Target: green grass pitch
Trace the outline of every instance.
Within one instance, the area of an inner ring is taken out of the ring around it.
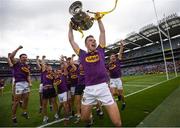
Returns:
[[[177,88],[179,87],[180,79],[180,77],[174,78],[168,81],[166,81],[166,78],[164,74],[156,74],[154,75],[149,75],[133,76],[123,77],[124,92],[126,97],[125,99],[126,101],[127,106],[125,110],[124,111],[120,111],[122,119],[123,125],[124,126],[136,126],[148,115],[172,92]],[[35,81],[34,83],[33,81],[33,86],[31,89],[29,106],[29,110],[30,119],[26,120],[21,115],[22,110],[18,108],[17,116],[18,122],[18,126],[29,127],[37,127],[42,125],[42,118],[41,114],[38,113],[39,107],[39,96],[38,92],[39,82]],[[0,97],[0,127],[7,127],[12,126],[11,115],[11,85],[6,85],[4,91],[4,95]],[[110,120],[105,112],[104,118],[100,119],[94,113],[94,119],[95,121],[93,126],[113,126],[112,122]],[[71,119],[68,126],[85,126],[80,122],[79,124],[75,124],[73,123],[73,119]],[[53,118],[54,113],[48,111],[50,122],[54,121]],[[51,127],[56,126],[63,126],[63,122],[59,122],[52,125],[49,126]],[[121,103],[118,102],[119,109],[121,107]],[[138,92],[140,93],[135,93],[136,92],[143,89],[145,89],[145,90]],[[144,88],[150,87],[153,86],[152,88],[147,89]],[[136,94],[130,95],[133,93],[134,93]],[[161,83],[159,84],[156,83]],[[152,85],[157,85],[155,86]]]

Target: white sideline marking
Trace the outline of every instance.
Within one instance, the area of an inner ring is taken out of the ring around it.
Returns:
[[[136,84],[139,85],[145,85],[143,84],[150,85],[158,83],[156,81],[155,83],[147,81],[150,83],[144,82],[127,82],[123,83],[123,85],[127,85],[125,84],[132,85]]]
[[[125,96],[126,97],[133,95],[148,89],[158,85],[164,83],[168,81],[176,78],[175,76],[174,78],[172,78],[168,80],[163,81],[155,84],[147,87],[143,89],[137,91],[133,93],[131,93]]]
[[[135,82],[131,81],[127,81],[123,83],[126,84],[135,84],[133,83],[140,84],[141,83],[146,84],[148,82],[152,82],[150,81],[133,81]],[[153,83],[156,84],[156,83],[157,82]]]
[[[125,97],[129,97],[130,96],[138,93],[153,87],[166,82],[170,80],[177,78],[175,76],[174,78],[160,82],[153,85],[152,85],[140,90],[133,93],[131,93],[125,96]],[[42,125],[36,128],[42,128],[46,126],[47,126],[60,122],[64,120],[64,118],[62,118],[62,119],[51,122],[44,125]],[[117,99],[116,99],[114,100],[119,100]],[[94,109],[94,108],[93,107],[93,109]]]
[[[64,118],[58,120],[45,124],[38,127],[36,128],[41,128],[54,124],[59,122],[64,121]]]
[[[64,121],[65,118],[64,118],[57,120],[43,125],[42,125],[36,128],[43,128],[43,127],[51,125],[59,122]],[[73,116],[69,116],[69,119],[73,118],[71,117]]]
[[[140,84],[142,85],[134,84],[124,84],[123,87],[128,87],[126,86],[133,87],[147,87],[147,85],[143,84],[145,85]],[[152,84],[149,84],[150,87]]]

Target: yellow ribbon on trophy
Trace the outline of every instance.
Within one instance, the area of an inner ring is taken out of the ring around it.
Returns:
[[[116,9],[118,1],[119,0],[115,0],[115,4],[113,8],[111,10],[103,12],[92,12],[88,10],[87,12],[90,13],[94,14],[96,16],[92,19],[94,20],[98,20],[102,18],[103,18],[103,16],[112,12]],[[84,36],[84,34],[81,28],[79,26],[77,30],[78,31],[82,34],[82,39]]]
[[[118,0],[116,0],[115,3],[114,7],[109,11],[102,12],[91,12],[88,10],[87,12],[95,14],[95,15],[94,19],[97,20],[101,19],[103,16],[112,12],[116,9]],[[97,14],[98,13],[101,15],[99,17]]]
[[[103,15],[110,13],[115,10],[115,9],[117,5],[118,0],[116,0],[115,3],[114,9],[113,7],[110,11],[102,12],[99,13]]]

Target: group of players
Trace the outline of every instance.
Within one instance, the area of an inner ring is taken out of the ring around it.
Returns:
[[[73,30],[72,27],[72,23],[70,23],[69,28],[68,38],[71,45],[76,54],[79,56],[78,63],[73,60],[74,56],[68,58],[64,56],[61,56],[60,61],[60,67],[53,70],[51,66],[45,60],[45,56],[40,60],[37,55],[36,61],[38,67],[41,72],[41,82],[39,90],[40,96],[40,112],[42,112],[43,118],[43,123],[47,123],[49,118],[48,119],[47,108],[48,102],[49,100],[55,113],[54,118],[59,120],[59,114],[62,108],[64,108],[64,112],[65,124],[67,123],[70,112],[74,117],[74,110],[72,109],[76,108],[76,112],[77,122],[80,119],[85,122],[86,126],[90,126],[92,123],[92,107],[97,104],[99,115],[103,115],[101,106],[104,105],[110,118],[115,126],[122,126],[120,114],[117,104],[112,96],[118,95],[118,100],[122,100],[122,111],[125,107],[125,103],[124,99],[123,92],[122,82],[120,78],[121,77],[120,68],[124,44],[123,40],[120,43],[120,48],[119,53],[117,58],[115,53],[111,55],[109,63],[105,65],[105,60],[104,49],[106,44],[105,33],[105,29],[103,24],[99,13],[96,14],[97,19],[100,32],[99,41],[98,47],[96,41],[92,35],[86,37],[85,41],[85,45],[87,49],[87,52],[79,48],[78,44],[74,40]],[[27,54],[21,54],[19,60],[20,61],[15,61],[14,57],[19,50],[24,47],[20,46],[18,48],[8,55],[8,61],[10,68],[11,66],[13,76],[15,81],[14,81],[12,113],[12,118],[13,124],[17,125],[16,113],[19,102],[22,101],[22,107],[23,111],[22,116],[28,119],[29,118],[27,110],[29,98],[30,88],[32,85],[30,75],[30,67],[26,64],[27,60]],[[58,97],[59,105],[56,101],[56,96]],[[75,102],[76,106],[74,107],[74,95],[75,97]]]

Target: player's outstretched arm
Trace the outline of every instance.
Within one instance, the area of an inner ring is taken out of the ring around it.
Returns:
[[[74,51],[78,56],[79,52],[80,49],[78,45],[74,40],[74,38],[72,26],[72,22],[70,22],[69,26],[69,30],[68,35],[69,41]]]
[[[63,65],[64,65],[63,69],[64,71],[63,73],[66,77],[68,74],[68,72],[67,67],[68,67],[66,62],[64,60]]]
[[[9,67],[13,67],[13,63],[11,59],[10,58],[10,54],[12,53],[8,53],[8,57],[7,60]]]
[[[45,70],[45,60],[46,56],[42,56],[41,64],[42,72],[46,71]]]
[[[78,69],[77,68],[74,63],[74,60],[75,54],[73,54],[70,61],[70,65],[71,65],[74,71]]]
[[[118,56],[119,60],[122,60],[122,56],[124,48],[124,45],[125,43],[122,39],[120,42],[120,47]]]
[[[20,45],[20,46],[11,53],[9,57],[14,65],[14,62],[15,64],[14,58],[16,54],[19,50],[23,48],[24,47]]]
[[[39,70],[41,70],[40,59],[39,61],[39,56],[36,56],[36,63]]]
[[[104,48],[106,45],[106,40],[105,33],[105,29],[103,23],[101,19],[101,17],[100,13],[96,13],[96,17],[100,17],[98,19],[98,24],[100,33],[99,38],[99,42],[100,46]]]

